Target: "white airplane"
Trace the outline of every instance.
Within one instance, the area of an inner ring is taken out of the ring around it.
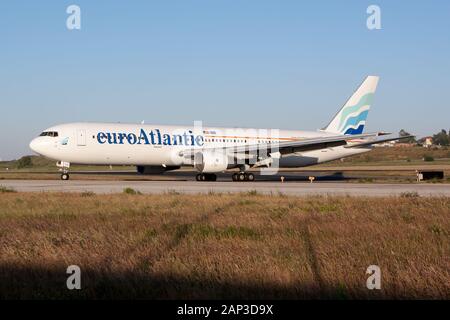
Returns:
[[[47,129],[30,142],[30,148],[38,154],[58,161],[57,165],[62,168],[61,180],[69,180],[69,168],[71,163],[99,165],[136,165],[138,173],[144,174],[159,173],[180,168],[182,166],[193,166],[199,172],[196,177],[197,181],[216,181],[216,173],[235,168],[240,170],[232,175],[233,181],[254,181],[254,175],[247,171],[251,168],[271,169],[309,166],[370,151],[374,144],[406,138],[401,137],[378,139],[378,137],[389,133],[362,133],[379,78],[375,76],[368,76],[325,128],[317,131],[302,131],[267,129],[221,128],[204,127],[200,125],[186,126],[177,126],[113,123],[72,123],[58,125]]]

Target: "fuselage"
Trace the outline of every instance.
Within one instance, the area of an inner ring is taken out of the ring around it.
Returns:
[[[69,123],[51,127],[47,129],[30,143],[30,148],[37,153],[51,159],[64,162],[80,164],[111,165],[162,166],[173,166],[192,165],[182,155],[180,151],[188,149],[202,150],[212,148],[228,147],[261,144],[275,144],[280,142],[331,136],[326,132],[268,129],[236,128],[188,126],[175,126],[144,124],[116,123]],[[279,161],[279,167],[299,167],[317,164],[370,151],[371,147],[361,148],[345,148],[341,146],[311,151],[295,153],[281,157]]]

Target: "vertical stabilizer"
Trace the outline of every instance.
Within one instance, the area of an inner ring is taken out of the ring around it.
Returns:
[[[373,98],[377,85],[379,77],[375,76],[368,76],[348,100],[331,121],[323,130],[327,132],[339,134],[360,134],[363,132],[367,117]]]

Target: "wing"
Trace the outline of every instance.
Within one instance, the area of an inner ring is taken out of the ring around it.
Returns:
[[[256,155],[263,154],[269,154],[277,152],[281,155],[291,154],[297,152],[316,150],[320,149],[347,145],[347,142],[356,141],[366,138],[374,138],[385,133],[365,133],[367,134],[349,135],[338,135],[314,138],[301,139],[297,140],[283,142],[269,143],[263,143],[239,146],[223,146],[209,147],[198,149],[187,149],[180,151],[180,156],[184,156],[186,158],[193,156],[195,153],[209,151],[218,151],[225,152],[229,155],[236,154],[252,154]]]
[[[196,154],[210,152],[218,152],[232,158],[236,161],[242,160],[246,163],[252,163],[251,167],[256,167],[268,165],[276,158],[299,152],[311,151],[334,147],[343,146],[346,148],[351,148],[366,147],[375,144],[391,141],[410,138],[413,136],[409,136],[381,139],[376,139],[380,136],[390,134],[383,132],[371,133],[353,135],[339,135],[302,139],[290,141],[274,143],[262,143],[250,145],[236,146],[218,146],[212,147],[187,149],[180,152],[179,155],[185,159],[185,165],[194,165]]]
[[[407,136],[402,136],[391,138],[383,139],[369,140],[345,146],[345,148],[355,148],[373,145],[373,144],[377,144],[392,141],[408,139],[414,137],[413,135],[409,135]]]

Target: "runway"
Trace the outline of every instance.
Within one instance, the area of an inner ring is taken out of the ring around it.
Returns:
[[[73,180],[69,181],[51,180],[0,180],[0,186],[11,188],[19,192],[83,192],[87,191],[99,194],[122,193],[125,188],[131,188],[145,194],[157,194],[174,192],[191,194],[198,193],[229,193],[254,191],[264,194],[281,194],[302,196],[303,195],[339,195],[362,196],[398,196],[404,193],[415,192],[421,196],[450,196],[450,184],[409,184],[330,182],[317,182],[313,183],[303,182],[256,182],[221,182],[171,181],[105,181]]]

